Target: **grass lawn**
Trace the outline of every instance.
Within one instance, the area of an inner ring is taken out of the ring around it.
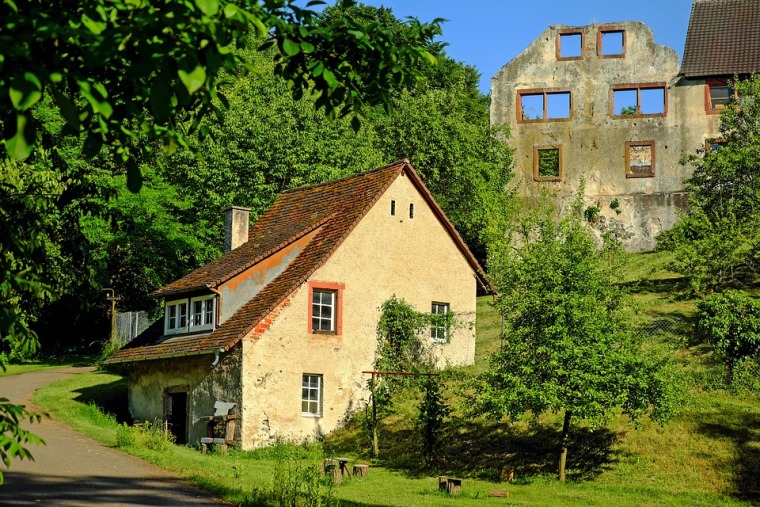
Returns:
[[[30,362],[22,364],[11,364],[5,365],[5,369],[0,368],[0,377],[20,374],[63,367],[67,366],[71,366],[76,362],[72,361],[50,362],[44,361],[46,362]]]
[[[259,451],[202,454],[192,448],[170,445],[153,449],[148,445],[122,446],[124,450],[168,469],[238,505],[281,505],[287,488],[299,488],[305,498],[316,489],[347,506],[525,505],[530,506],[735,506],[760,504],[760,397],[755,393],[729,391],[722,384],[721,370],[708,348],[692,340],[690,332],[695,303],[682,295],[683,282],[664,269],[668,254],[633,255],[623,277],[637,306],[633,319],[651,343],[675,349],[690,395],[681,415],[664,427],[646,420],[635,430],[623,416],[615,417],[607,428],[593,430],[578,424],[572,434],[568,459],[568,483],[556,482],[556,442],[561,422],[559,416],[550,414],[522,423],[466,418],[452,379],[447,396],[454,411],[446,423],[437,467],[426,468],[419,452],[419,439],[414,429],[416,402],[413,394],[399,400],[380,428],[381,460],[370,460],[368,440],[360,422],[356,421],[317,444],[281,445]],[[66,378],[39,391],[33,401],[72,427],[110,446],[116,446],[121,431],[115,417],[103,415],[104,410],[124,418],[126,383],[121,377],[102,372]],[[371,464],[369,478],[348,480],[331,488],[310,478],[309,467],[317,467],[325,456],[345,455]],[[498,348],[501,320],[488,304],[489,297],[478,301],[478,339],[476,364],[465,372],[476,372],[488,367],[487,354]],[[438,474],[463,477],[462,495],[451,498],[437,491]],[[515,481],[500,484],[499,473],[504,466],[515,469]],[[491,490],[508,490],[510,498],[488,498]]]

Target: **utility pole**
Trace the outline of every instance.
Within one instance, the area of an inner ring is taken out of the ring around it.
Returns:
[[[110,341],[110,345],[113,346],[115,341],[115,330],[116,308],[116,302],[122,298],[116,296],[114,289],[110,288],[104,288],[103,291],[106,292],[110,292],[110,296],[107,296],[107,300],[111,302],[111,324]]]

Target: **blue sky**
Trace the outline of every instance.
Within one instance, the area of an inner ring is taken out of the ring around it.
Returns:
[[[481,92],[490,93],[490,79],[498,70],[521,52],[547,27],[554,24],[577,25],[623,21],[642,21],[653,30],[656,42],[670,47],[682,56],[692,0],[638,0],[634,1],[604,0],[575,1],[571,0],[528,0],[523,2],[488,0],[361,0],[365,4],[390,7],[396,16],[403,19],[409,16],[417,17],[421,21],[429,21],[439,17],[447,20],[443,25],[443,41],[448,43],[447,52],[451,57],[476,67],[481,74]]]

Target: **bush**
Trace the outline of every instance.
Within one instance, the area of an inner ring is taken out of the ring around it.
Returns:
[[[174,435],[164,429],[163,421],[158,420],[136,423],[132,427],[123,424],[117,429],[116,442],[118,447],[124,447],[141,448],[156,451],[167,451],[175,443],[175,439]]]
[[[733,373],[740,362],[746,359],[758,358],[760,354],[760,301],[740,291],[730,290],[723,293],[712,295],[698,304],[696,331],[697,336],[713,345],[716,351],[723,359],[729,370],[729,381],[733,380]]]

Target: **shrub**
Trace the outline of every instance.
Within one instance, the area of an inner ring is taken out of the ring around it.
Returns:
[[[132,427],[122,424],[117,430],[116,440],[119,447],[126,447],[141,448],[156,451],[166,451],[174,444],[176,439],[170,432],[166,431],[162,421],[158,420],[135,423]]]

